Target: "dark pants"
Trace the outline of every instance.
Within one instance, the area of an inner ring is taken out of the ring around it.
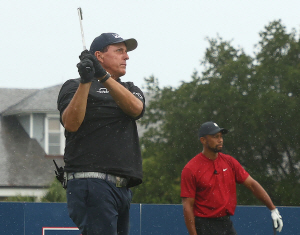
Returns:
[[[237,235],[237,234],[233,226],[233,224],[229,216],[224,216],[226,217],[214,218],[207,218],[195,217],[195,223],[197,234],[198,235]]]
[[[67,190],[67,201],[69,216],[80,230],[83,235],[129,235],[129,212],[132,195],[131,190],[126,187],[116,187],[113,183],[100,179],[73,179],[68,181]]]

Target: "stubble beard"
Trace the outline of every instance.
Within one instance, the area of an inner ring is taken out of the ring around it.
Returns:
[[[218,148],[217,146],[215,147],[214,148],[209,146],[209,149],[214,152],[217,153],[222,152],[222,148]]]

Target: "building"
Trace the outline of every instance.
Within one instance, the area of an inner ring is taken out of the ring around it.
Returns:
[[[58,166],[63,164],[62,156],[64,148],[64,141],[63,128],[59,121],[59,114],[56,103],[58,93],[60,89],[61,85],[55,86],[43,89],[22,89],[0,88],[0,186],[0,200],[10,196],[27,196],[42,197],[50,184],[55,178],[53,159],[56,159]]]

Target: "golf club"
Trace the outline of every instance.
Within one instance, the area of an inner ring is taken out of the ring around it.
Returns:
[[[77,10],[78,10],[79,22],[80,22],[81,34],[82,38],[83,50],[86,50],[86,46],[85,41],[83,28],[82,23],[83,18],[82,14],[82,10],[80,6]],[[86,67],[86,69],[88,72],[92,70],[91,69],[90,67]]]
[[[83,28],[82,23],[83,18],[82,13],[81,7],[80,7],[76,10],[78,10],[79,22],[80,22],[81,34],[82,38],[83,50],[86,50],[86,46],[85,41]]]

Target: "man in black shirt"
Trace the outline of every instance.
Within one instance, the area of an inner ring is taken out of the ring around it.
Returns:
[[[67,198],[69,214],[71,218],[78,227],[83,235],[129,235],[129,209],[132,196],[129,188],[142,183],[142,161],[136,124],[136,120],[143,116],[145,109],[145,100],[142,91],[131,82],[121,82],[120,77],[125,75],[128,57],[127,52],[134,50],[137,46],[137,42],[134,38],[125,40],[115,33],[103,33],[93,41],[89,51],[83,51],[80,56],[81,61],[77,65],[80,78],[68,80],[62,87],[58,97],[58,109],[61,115],[61,122],[65,129],[66,145],[64,157],[65,165],[64,169],[67,182]]]

